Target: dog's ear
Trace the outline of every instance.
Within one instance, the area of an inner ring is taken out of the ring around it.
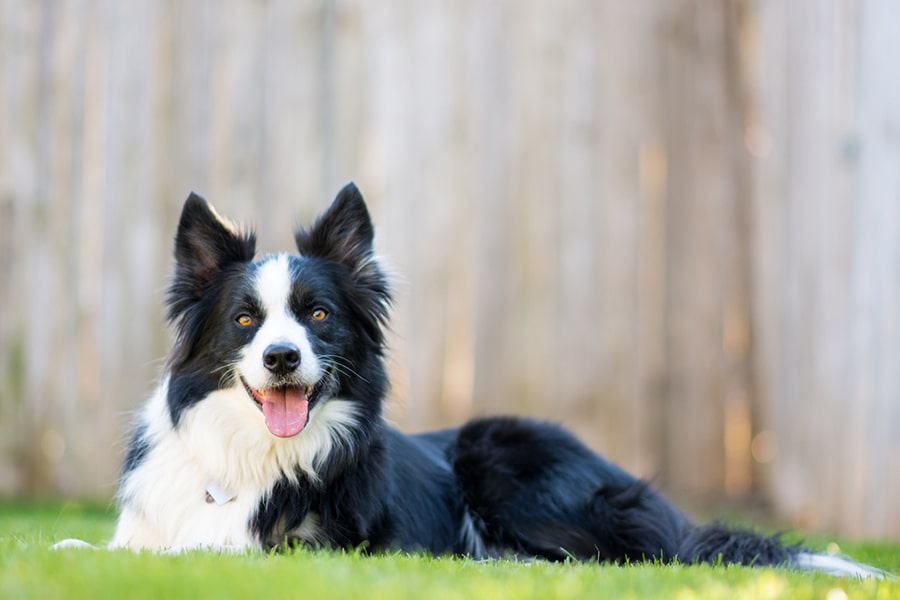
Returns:
[[[179,273],[207,283],[212,275],[234,262],[250,262],[255,254],[255,235],[250,232],[241,231],[229,222],[218,215],[212,206],[202,197],[192,192],[185,202],[180,219],[175,239],[175,257]]]
[[[372,267],[374,229],[362,195],[355,184],[351,182],[341,189],[330,207],[308,228],[298,228],[295,232],[296,245],[301,255],[336,261],[346,266],[355,274],[359,274]]]
[[[332,261],[345,266],[350,272],[356,284],[353,306],[364,319],[366,332],[371,340],[380,346],[384,342],[383,326],[387,323],[387,315],[391,300],[388,282],[379,261],[375,258],[373,246],[374,229],[361,193],[353,183],[349,183],[340,191],[330,207],[308,229],[300,228],[295,233],[295,239],[300,255]]]
[[[176,263],[175,276],[170,289],[170,313],[173,317],[180,313],[185,304],[200,297],[216,274],[231,264],[251,261],[255,254],[255,235],[251,232],[241,231],[217,214],[211,205],[199,195],[191,193],[184,204],[176,234],[174,251]]]

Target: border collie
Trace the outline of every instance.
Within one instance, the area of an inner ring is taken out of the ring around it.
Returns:
[[[117,498],[121,513],[110,548],[159,550],[272,548],[299,542],[320,547],[416,551],[481,558],[509,556],[618,562],[648,560],[790,566],[842,575],[879,576],[879,571],[841,557],[821,555],[748,531],[715,524],[698,527],[654,489],[597,455],[559,426],[521,418],[479,418],[460,428],[409,436],[387,426],[381,414],[388,385],[385,366],[385,330],[391,298],[387,279],[373,252],[373,226],[361,194],[351,182],[312,226],[295,231],[297,252],[255,257],[255,235],[222,219],[206,201],[193,193],[185,202],[175,238],[175,274],[168,291],[168,318],[177,334],[161,382],[139,415],[124,463]]]

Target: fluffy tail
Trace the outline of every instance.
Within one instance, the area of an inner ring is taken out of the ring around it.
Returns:
[[[746,529],[734,528],[717,523],[696,527],[688,531],[679,547],[678,557],[681,562],[690,563],[694,562],[736,564],[751,566],[783,566],[808,571],[816,571],[835,576],[865,578],[893,578],[889,573],[840,555],[818,554],[800,546],[784,544],[779,535],[765,536]]]
[[[688,530],[679,545],[678,556],[679,562],[691,564],[696,562],[709,563],[738,564],[748,566],[776,566],[792,564],[794,557],[802,551],[801,547],[785,545],[779,535],[765,536],[749,530],[731,527],[718,523],[713,523],[708,525],[694,527]]]

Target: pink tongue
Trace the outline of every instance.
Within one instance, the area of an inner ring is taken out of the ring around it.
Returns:
[[[306,425],[308,418],[308,400],[301,388],[291,387],[290,388],[274,389],[269,389],[262,404],[266,426],[273,435],[284,438],[292,437],[300,433]]]

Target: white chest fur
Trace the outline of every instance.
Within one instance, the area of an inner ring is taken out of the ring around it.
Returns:
[[[333,399],[313,409],[308,426],[299,435],[289,439],[275,438],[265,427],[262,415],[240,388],[217,391],[183,413],[177,430],[172,427],[165,399],[168,386],[164,383],[152,396],[140,417],[149,449],[140,463],[122,481],[118,496],[122,512],[111,546],[155,550],[198,547],[260,547],[262,542],[251,533],[250,521],[275,483],[285,477],[294,478],[298,470],[315,481],[317,460],[328,453],[336,443],[348,443],[348,432],[356,420],[352,403]],[[312,514],[293,535],[311,540],[315,539],[317,518]],[[215,493],[209,494],[210,485]]]

